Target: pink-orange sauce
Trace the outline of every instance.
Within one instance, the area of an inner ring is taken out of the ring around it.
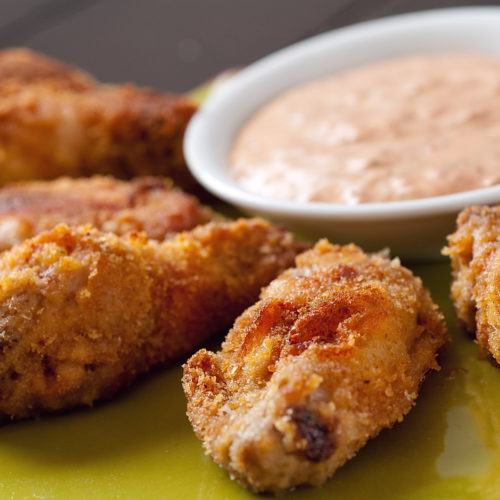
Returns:
[[[422,198],[458,192],[500,184],[500,59],[485,55],[456,53],[412,56],[367,65],[292,89],[263,106],[242,128],[230,153],[229,162],[232,174],[239,184],[248,190],[270,197],[308,202],[354,204]]]

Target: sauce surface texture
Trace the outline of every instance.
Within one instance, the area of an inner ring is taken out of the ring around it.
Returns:
[[[350,205],[431,197],[500,184],[500,59],[491,56],[458,53],[405,57],[364,66],[292,89],[263,106],[244,126],[237,137],[229,157],[230,173],[244,189],[269,197],[307,202],[341,203]]]

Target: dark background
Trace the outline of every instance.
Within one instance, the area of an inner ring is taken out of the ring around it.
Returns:
[[[0,0],[0,47],[26,46],[82,67],[103,81],[112,82],[130,81],[164,90],[187,91],[227,68],[245,65],[271,52],[307,37],[348,24],[393,14],[432,8],[471,5],[473,1],[421,0]],[[486,5],[500,5],[499,1],[480,3]]]

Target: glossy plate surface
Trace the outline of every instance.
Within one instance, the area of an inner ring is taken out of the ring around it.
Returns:
[[[193,434],[185,415],[185,402],[180,385],[181,369],[180,363],[169,369],[157,372],[141,380],[118,398],[90,410],[81,410],[31,421],[0,426],[0,499],[146,499],[233,500],[257,498],[229,479],[223,471],[204,455],[200,444]],[[440,264],[414,266],[415,273],[420,275],[445,314],[454,340],[441,358],[443,369],[426,380],[416,405],[404,421],[374,439],[321,488],[299,490],[282,496],[283,500],[358,499],[497,499],[500,491],[500,369],[478,355],[478,347],[457,327],[449,298],[449,264]]]

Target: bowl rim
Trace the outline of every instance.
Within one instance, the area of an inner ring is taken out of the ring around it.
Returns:
[[[269,80],[268,72],[271,68],[292,63],[294,58],[307,56],[316,51],[335,44],[344,43],[392,29],[397,30],[408,24],[422,29],[430,23],[477,22],[478,18],[497,19],[500,27],[500,6],[474,6],[436,9],[400,14],[363,22],[332,30],[295,43],[260,59],[239,72],[228,82],[214,92],[195,114],[188,125],[184,139],[184,152],[189,169],[195,178],[208,190],[225,201],[250,210],[267,214],[314,219],[359,220],[417,218],[456,213],[468,205],[485,204],[500,202],[500,185],[439,196],[407,200],[349,205],[332,203],[304,202],[265,197],[246,190],[235,182],[225,171],[226,162],[217,163],[203,154],[200,145],[212,126],[212,116],[239,99],[249,85]],[[234,127],[232,133],[239,128]]]

